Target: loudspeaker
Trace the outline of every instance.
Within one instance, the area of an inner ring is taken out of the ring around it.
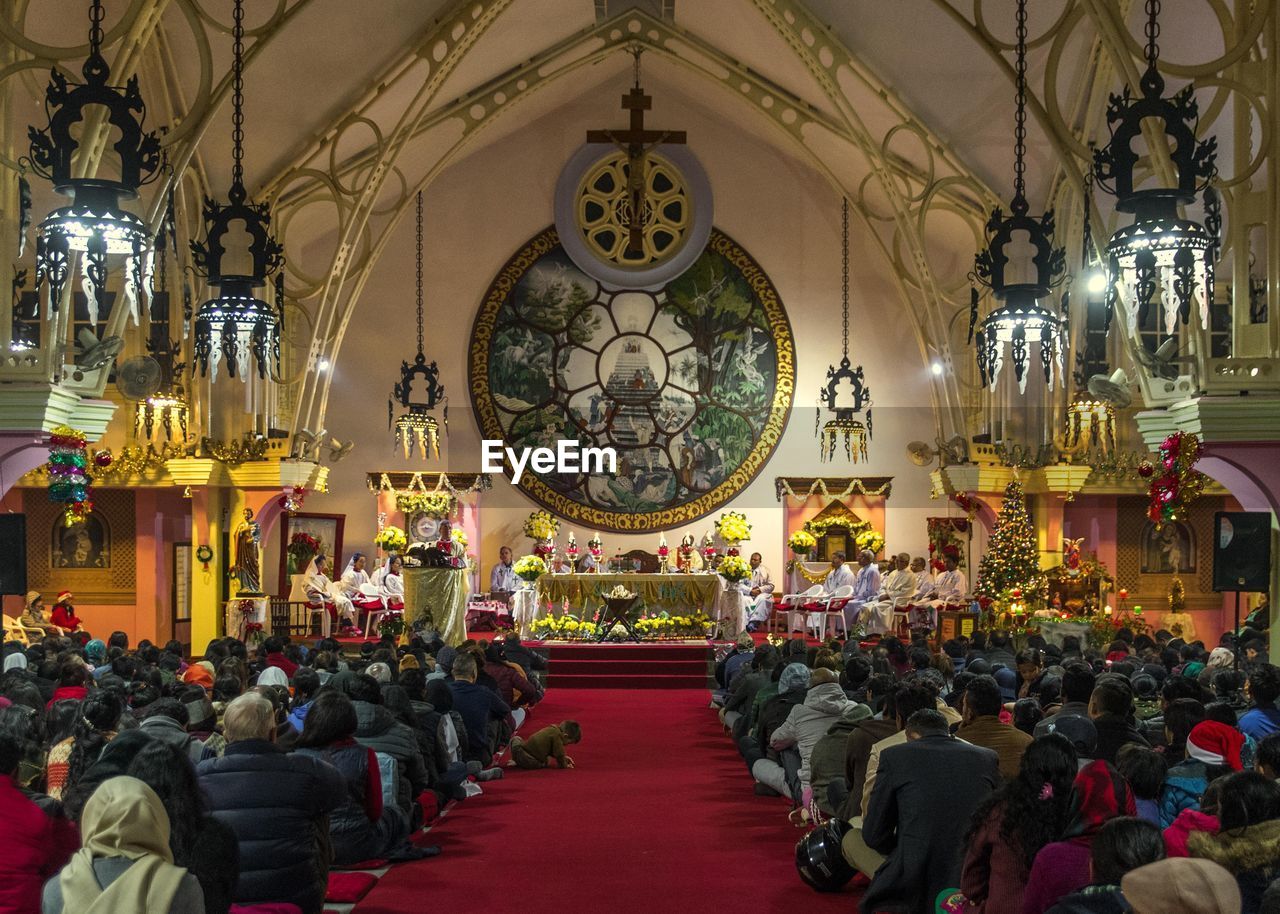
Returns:
[[[27,591],[27,571],[25,514],[0,514],[0,594],[13,594],[24,595]]]
[[[1217,592],[1268,592],[1270,585],[1271,514],[1267,512],[1216,512],[1214,518],[1213,588]]]

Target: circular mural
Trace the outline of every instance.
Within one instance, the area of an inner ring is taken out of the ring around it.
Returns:
[[[558,440],[575,440],[585,447],[612,447],[617,455],[616,473],[523,474],[518,486],[551,512],[591,527],[624,531],[655,530],[685,524],[714,510],[742,490],[763,466],[779,441],[794,392],[794,344],[787,315],[770,280],[747,252],[716,229],[703,251],[687,270],[654,292],[607,288],[578,269],[562,247],[554,227],[537,235],[506,264],[489,288],[471,333],[470,392],[484,439],[500,439],[512,448],[556,447]]]

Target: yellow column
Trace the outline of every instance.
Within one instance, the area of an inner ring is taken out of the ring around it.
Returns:
[[[225,588],[221,572],[225,558],[221,555],[224,527],[223,517],[228,491],[220,487],[209,487],[193,492],[192,523],[192,538],[194,550],[205,544],[214,551],[207,568],[197,560],[193,562],[191,639],[193,652],[201,654],[209,641],[224,635],[223,595]]]

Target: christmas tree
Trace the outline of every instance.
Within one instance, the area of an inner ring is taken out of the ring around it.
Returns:
[[[1040,569],[1035,530],[1027,510],[1025,496],[1020,483],[1014,480],[1006,487],[1003,504],[997,522],[979,566],[976,592],[994,599],[1012,587],[1020,587],[1027,597],[1044,594],[1045,578]]]
[[[1185,590],[1185,586],[1179,577],[1175,576],[1170,583],[1170,588],[1168,596],[1169,610],[1172,613],[1182,613],[1186,611]]]

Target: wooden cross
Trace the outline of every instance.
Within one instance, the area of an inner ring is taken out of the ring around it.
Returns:
[[[644,112],[652,107],[652,97],[646,94],[639,84],[639,51],[635,51],[636,59],[636,83],[621,100],[622,108],[630,112],[630,127],[625,130],[588,130],[587,143],[611,143],[626,151],[628,158],[628,192],[631,208],[627,252],[634,255],[642,254],[645,192],[645,161],[648,150],[659,144],[686,144],[686,131],[662,131],[646,129],[644,123]]]

